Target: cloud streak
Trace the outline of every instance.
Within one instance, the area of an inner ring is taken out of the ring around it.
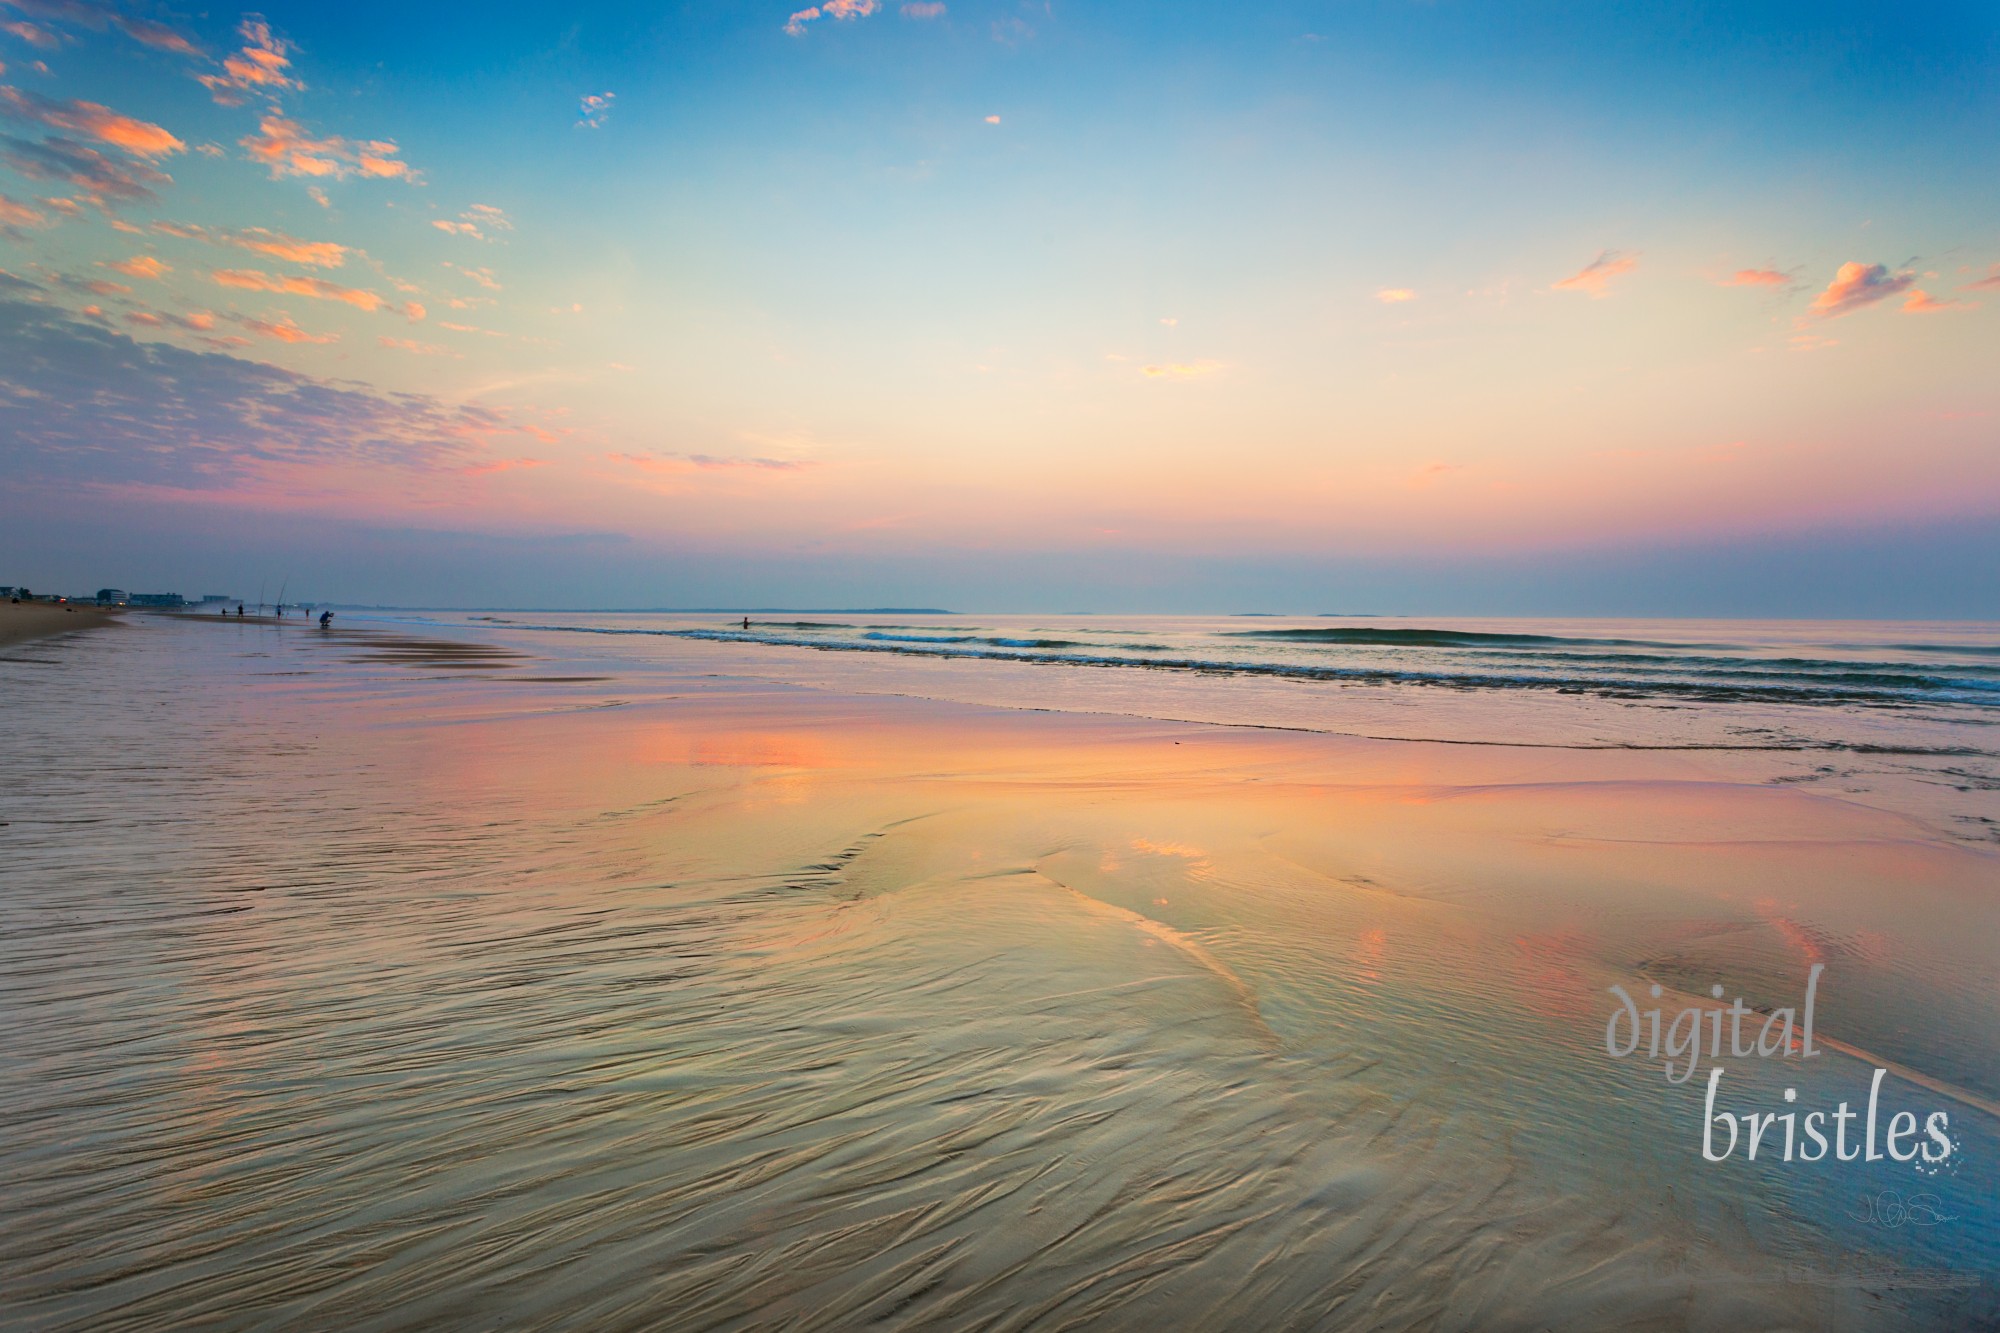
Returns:
[[[1790,287],[1794,280],[1791,275],[1771,268],[1739,269],[1726,278],[1719,281],[1719,285],[1730,287],[1759,288],[1769,289]]]
[[[372,291],[339,285],[317,277],[298,275],[272,275],[259,270],[224,270],[213,271],[210,276],[218,285],[236,289],[302,296],[343,303],[370,313],[386,310],[403,314],[413,321],[425,318],[424,308],[414,303],[399,305]]]
[[[161,126],[119,113],[95,102],[58,100],[0,85],[0,116],[94,139],[140,157],[156,158],[184,152],[186,144]]]
[[[156,221],[151,224],[152,231],[182,239],[198,240],[217,245],[233,247],[284,261],[313,267],[340,268],[351,251],[349,247],[335,242],[308,241],[262,227],[227,229],[167,221]]]
[[[1631,272],[1638,266],[1638,257],[1607,250],[1576,273],[1553,283],[1554,290],[1583,292],[1593,299],[1601,299],[1609,294],[1609,284],[1615,279]]]

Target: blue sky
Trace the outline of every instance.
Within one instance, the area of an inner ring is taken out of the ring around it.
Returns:
[[[687,6],[267,6],[260,15],[62,0],[0,0],[0,304],[0,459],[33,516],[0,535],[4,577],[63,587],[146,581],[231,588],[280,565],[322,599],[552,604],[885,601],[1202,610],[1312,604],[1330,586],[1387,609],[2000,615],[2000,594],[1947,572],[2000,548],[1995,308],[2000,305],[2000,25],[1991,6],[1327,4],[1234,7],[953,3]]]

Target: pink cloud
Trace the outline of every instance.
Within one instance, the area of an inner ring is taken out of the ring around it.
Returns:
[[[1965,285],[1969,289],[1979,289],[2000,290],[2000,264],[1995,264],[1989,268],[1988,274]]]
[[[313,334],[299,327],[288,314],[280,313],[270,320],[242,316],[235,318],[238,324],[262,337],[289,344],[328,344],[338,341],[338,334]]]
[[[577,128],[594,130],[603,127],[611,111],[617,95],[608,91],[601,94],[585,95],[580,98],[577,123]]]
[[[1941,312],[1949,310],[1974,308],[1974,303],[1955,300],[1937,300],[1921,289],[1912,289],[1901,307],[1904,312],[1916,314]]]
[[[1375,299],[1385,304],[1393,304],[1409,302],[1418,299],[1418,295],[1414,290],[1403,288],[1386,288],[1378,290],[1375,294]]]
[[[459,273],[489,290],[498,291],[502,288],[490,267],[470,268],[454,264],[447,261],[443,266]]]
[[[0,194],[0,234],[10,229],[46,226],[51,220],[48,215],[29,205],[4,194]]]
[[[340,243],[304,240],[262,227],[225,229],[158,219],[149,225],[153,232],[182,239],[203,241],[214,245],[233,247],[288,262],[323,268],[341,268],[351,250]]]
[[[439,345],[407,339],[394,338],[384,335],[378,335],[377,342],[383,347],[407,352],[419,355],[439,355],[448,353],[449,349]]]
[[[199,75],[197,80],[208,89],[216,103],[227,106],[239,106],[253,93],[274,96],[282,92],[303,90],[304,85],[289,75],[293,45],[274,34],[265,19],[253,15],[244,17],[238,31],[245,44],[242,49],[223,60],[224,73]]]
[[[1809,315],[1824,319],[1842,316],[1889,297],[1900,294],[1914,285],[1915,275],[1909,271],[1892,275],[1885,264],[1866,265],[1851,261],[1841,265],[1829,286],[1817,295],[1807,311]]]
[[[61,44],[62,38],[55,32],[24,21],[0,24],[0,32],[11,34],[29,45],[45,50],[52,50]]]
[[[300,177],[343,179],[352,176],[383,179],[400,179],[421,184],[421,177],[397,156],[400,148],[392,141],[354,141],[337,136],[313,137],[297,122],[272,112],[261,119],[258,132],[239,141],[251,159],[267,166],[273,178]]]
[[[210,277],[220,285],[237,289],[303,296],[341,302],[372,313],[389,305],[381,295],[367,290],[337,285],[315,277],[288,275],[272,275],[256,270],[215,270]]]
[[[1790,286],[1793,280],[1790,275],[1770,268],[1739,269],[1727,278],[1720,280],[1720,285],[1734,287],[1749,287],[1776,288]]]
[[[1607,250],[1578,272],[1553,284],[1554,290],[1581,291],[1596,300],[1609,294],[1609,284],[1613,279],[1631,272],[1638,266],[1638,257]]]
[[[917,0],[917,2],[901,4],[900,12],[904,17],[917,20],[929,20],[939,18],[946,13],[946,5],[938,0]]]
[[[0,115],[94,138],[140,157],[155,158],[185,151],[185,143],[160,126],[118,113],[100,104],[84,101],[63,101],[0,86]]]
[[[133,278],[158,281],[171,270],[170,266],[150,255],[141,255],[120,261],[108,262],[102,266]]]
[[[474,204],[455,220],[435,219],[430,223],[433,227],[446,233],[483,241],[493,239],[496,233],[513,230],[513,224],[504,211],[497,207],[483,204]]]

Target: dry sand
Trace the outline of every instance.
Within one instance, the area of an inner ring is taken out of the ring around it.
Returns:
[[[121,612],[99,608],[49,604],[0,602],[0,648],[49,636],[74,632],[115,622]]]

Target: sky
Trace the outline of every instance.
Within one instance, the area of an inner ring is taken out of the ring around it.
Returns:
[[[244,594],[282,583],[312,600],[414,605],[584,607],[922,605],[995,610],[2000,617],[2000,11],[1989,4],[1572,4],[1382,0],[1232,6],[858,0],[823,3],[270,5],[260,12],[71,0],[0,1],[0,583]]]

